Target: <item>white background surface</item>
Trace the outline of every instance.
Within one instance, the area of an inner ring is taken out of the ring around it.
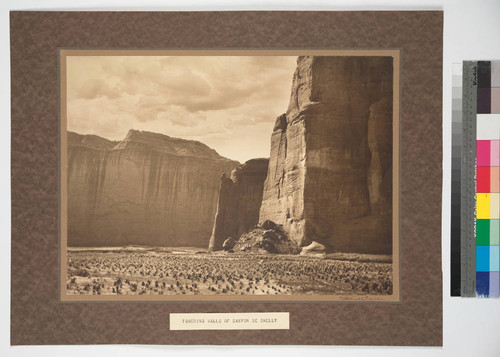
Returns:
[[[258,355],[307,356],[311,355],[346,356],[500,356],[500,299],[465,299],[449,297],[450,250],[449,223],[450,216],[451,128],[451,65],[466,59],[500,59],[500,0],[476,1],[454,0],[365,1],[359,0],[330,1],[312,0],[221,0],[217,1],[189,0],[162,1],[156,0],[55,0],[51,1],[3,0],[0,4],[1,93],[0,146],[0,217],[1,221],[0,252],[0,356],[102,356],[106,355],[135,356],[195,355],[200,356],[251,356]],[[165,11],[196,10],[406,10],[444,10],[443,113],[443,226],[442,230],[444,319],[443,348],[405,347],[304,347],[300,346],[284,347],[262,347],[256,346],[226,347],[195,346],[191,347],[153,346],[23,346],[10,347],[10,183],[10,115],[9,22],[9,10],[79,10],[161,10]]]

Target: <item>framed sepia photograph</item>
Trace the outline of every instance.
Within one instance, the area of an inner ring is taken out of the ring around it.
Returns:
[[[245,51],[123,51],[61,50],[61,301],[117,300],[218,301],[399,301],[398,262],[398,166],[399,50]]]
[[[18,12],[11,12],[12,130],[12,213],[11,344],[336,345],[442,345],[441,213],[442,109],[442,15],[441,11],[243,12]]]

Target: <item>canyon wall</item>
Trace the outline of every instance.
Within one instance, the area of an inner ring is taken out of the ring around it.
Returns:
[[[157,246],[186,246],[205,247],[210,237],[216,211],[221,173],[229,174],[239,163],[222,157],[214,150],[199,142],[168,137],[160,134],[130,130],[125,139],[119,142],[113,142],[96,136],[68,133],[68,246],[122,246],[131,244]]]
[[[225,240],[229,237],[237,240],[241,234],[245,233],[252,229],[259,221],[259,212],[262,200],[263,186],[267,174],[269,159],[254,159],[246,162],[233,170],[229,179],[224,173],[221,178],[219,198],[217,208],[217,212],[211,238],[209,244],[209,250],[220,250]]]
[[[268,173],[264,186],[263,199],[260,211],[260,222],[269,219],[281,225],[299,245],[305,246],[314,241],[321,243],[336,251],[367,253],[392,253],[392,120],[393,62],[391,57],[299,57],[293,79],[291,98],[287,112],[277,119],[271,139],[271,150]]]

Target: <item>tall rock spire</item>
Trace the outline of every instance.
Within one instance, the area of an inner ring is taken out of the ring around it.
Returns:
[[[393,62],[392,57],[321,57],[299,57],[293,80],[291,96],[287,112],[278,118],[271,139],[271,152],[267,177],[264,186],[263,199],[260,211],[260,223],[268,219],[282,225],[292,239],[302,246],[318,241],[336,251],[350,251],[362,253],[392,253],[392,116]]]

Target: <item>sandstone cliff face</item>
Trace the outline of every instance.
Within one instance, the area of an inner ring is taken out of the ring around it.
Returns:
[[[239,163],[219,156],[214,150],[199,142],[173,138],[159,134],[131,130],[122,142],[112,142],[100,137],[68,133],[68,246],[118,246],[131,244],[159,246],[190,246],[205,247],[211,233],[216,209],[221,173],[229,173]]]
[[[263,184],[267,174],[269,159],[252,159],[234,169],[231,174],[231,178],[227,178],[226,175],[222,175],[221,180],[219,197],[216,216],[212,234],[209,244],[209,250],[220,250],[225,240],[230,237],[236,240],[244,233],[249,231],[258,223],[259,217],[259,210],[262,202]]]
[[[306,246],[315,241],[337,251],[368,253],[392,253],[392,107],[393,63],[391,57],[299,57],[293,81],[291,98],[287,112],[278,118],[271,139],[271,152],[268,174],[264,187],[263,200],[260,212],[260,222],[268,219],[283,225],[285,229],[299,245]]]

